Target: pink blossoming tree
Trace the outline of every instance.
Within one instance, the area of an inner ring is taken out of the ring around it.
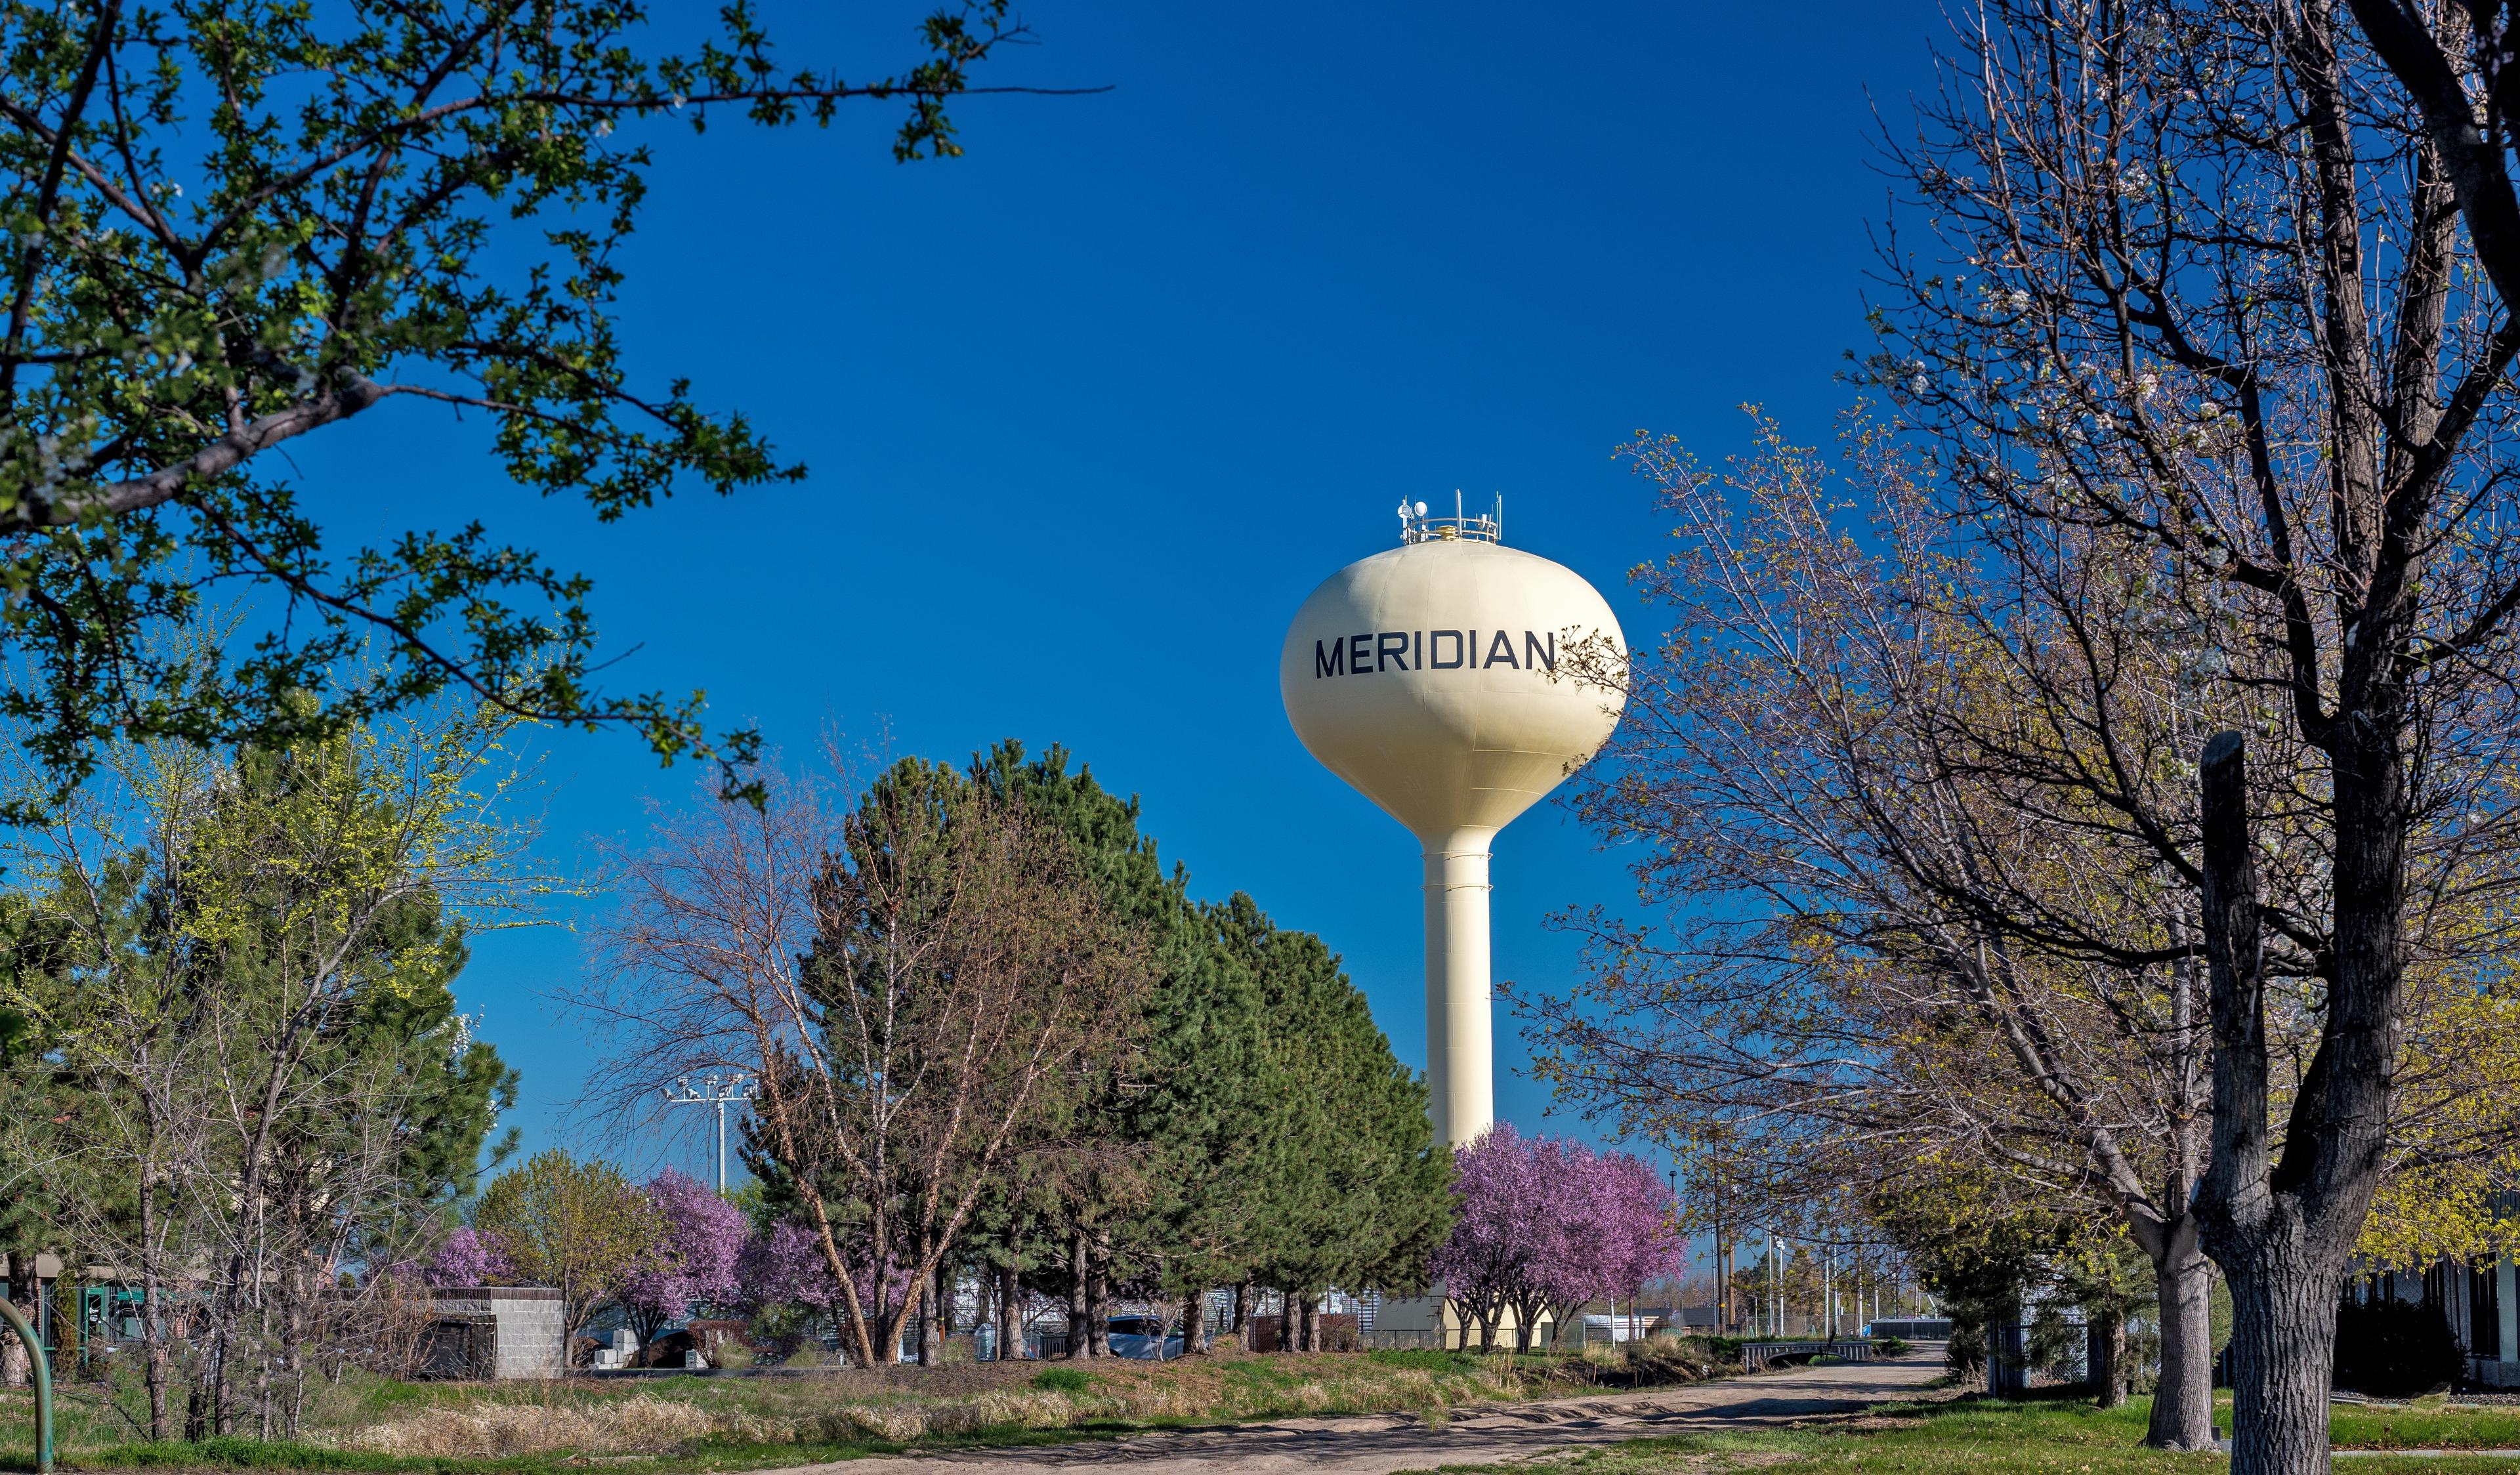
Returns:
[[[689,1176],[667,1168],[646,1186],[661,1229],[654,1247],[625,1280],[619,1298],[630,1322],[644,1344],[668,1323],[688,1316],[695,1306],[726,1307],[738,1297],[737,1262],[748,1236],[748,1224],[742,1210]]]
[[[839,1298],[812,1231],[785,1221],[747,1241],[739,1256],[736,1273],[741,1302],[754,1308],[794,1306],[829,1315]]]
[[[513,1269],[503,1251],[469,1226],[456,1229],[422,1270],[423,1279],[431,1287],[497,1285],[513,1278]]]
[[[1649,1167],[1630,1154],[1599,1154],[1583,1144],[1544,1138],[1524,1139],[1508,1124],[1501,1124],[1456,1151],[1456,1220],[1453,1231],[1430,1267],[1466,1328],[1475,1328],[1482,1350],[1492,1349],[1509,1312],[1518,1349],[1529,1350],[1535,1327],[1547,1317],[1563,1320],[1593,1299],[1635,1297],[1645,1281],[1678,1269],[1683,1249],[1669,1196]]]

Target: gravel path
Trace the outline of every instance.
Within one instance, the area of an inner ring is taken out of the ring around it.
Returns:
[[[1449,1464],[1510,1461],[1573,1448],[1681,1432],[1756,1427],[1853,1415],[1880,1402],[1913,1397],[1944,1371],[1939,1357],[1913,1356],[1900,1362],[1789,1369],[1704,1384],[1582,1398],[1464,1407],[1439,1428],[1408,1414],[1297,1418],[1157,1433],[1113,1440],[913,1456],[877,1457],[800,1467],[775,1475],[1024,1475],[1090,1466],[1125,1467],[1133,1475],[1383,1475]]]

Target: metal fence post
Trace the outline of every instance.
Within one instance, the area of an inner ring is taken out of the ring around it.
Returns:
[[[36,1468],[40,1475],[49,1475],[53,1468],[53,1435],[51,1380],[45,1348],[22,1314],[5,1294],[0,1294],[0,1319],[5,1319],[27,1350],[33,1373],[37,1431]]]

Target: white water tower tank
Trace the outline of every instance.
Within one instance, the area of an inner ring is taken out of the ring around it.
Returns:
[[[1494,515],[1428,518],[1423,504],[1402,504],[1402,544],[1332,574],[1298,609],[1282,653],[1281,692],[1293,728],[1316,758],[1409,827],[1423,847],[1429,1087],[1435,1139],[1452,1144],[1472,1140],[1494,1121],[1489,900],[1490,849],[1496,833],[1598,751],[1615,728],[1624,693],[1575,676],[1577,648],[1606,653],[1614,670],[1625,666],[1624,637],[1605,600],[1581,577],[1555,562],[1502,545],[1501,500]]]

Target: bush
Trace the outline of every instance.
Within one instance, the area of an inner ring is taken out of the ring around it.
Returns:
[[[1698,1347],[1675,1337],[1658,1336],[1622,1344],[1625,1363],[1638,1384],[1687,1383],[1699,1380],[1708,1375],[1708,1358]]]
[[[1904,1338],[1892,1336],[1877,1339],[1874,1343],[1875,1350],[1882,1357],[1895,1359],[1903,1357],[1912,1350],[1912,1344]]]
[[[1031,1386],[1042,1391],[1068,1394],[1079,1394],[1090,1390],[1093,1381],[1090,1375],[1073,1368],[1058,1367],[1042,1370],[1031,1379]]]
[[[1945,1365],[1953,1376],[1964,1383],[1985,1377],[1989,1344],[1987,1328],[1983,1322],[1964,1322],[1956,1318],[1946,1347]]]
[[[2378,1397],[2404,1397],[2458,1385],[2465,1372],[2463,1354],[2437,1307],[2393,1300],[2344,1304],[2339,1310],[2333,1384]]]

